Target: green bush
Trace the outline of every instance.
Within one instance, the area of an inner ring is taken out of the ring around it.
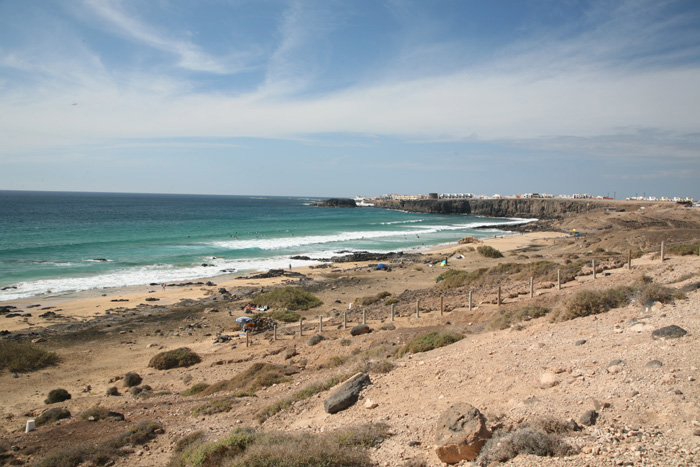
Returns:
[[[46,404],[51,404],[65,401],[71,399],[71,395],[69,394],[67,390],[59,388],[60,389],[54,389],[49,392],[47,398],[44,402]]]
[[[56,353],[46,351],[31,343],[23,343],[4,340],[0,342],[0,371],[6,369],[12,372],[29,372],[49,366],[55,365],[59,362],[59,358]]]
[[[579,292],[570,299],[566,305],[566,310],[559,318],[562,320],[566,320],[603,313],[615,308],[622,306],[628,303],[632,292],[630,287],[621,287],[601,291],[593,290],[586,290]]]
[[[132,387],[137,386],[142,383],[142,378],[137,373],[133,372],[130,372],[126,373],[123,379],[125,387]]]
[[[269,317],[277,321],[289,323],[290,322],[297,322],[302,318],[299,314],[293,311],[289,310],[278,310],[280,311],[275,311],[268,313]]]
[[[295,311],[306,310],[313,308],[322,304],[322,301],[312,294],[299,288],[289,287],[285,287],[258,295],[251,302],[257,306],[269,305],[271,307]]]
[[[150,359],[148,366],[160,370],[165,370],[180,367],[188,367],[201,362],[201,357],[186,347],[182,347],[174,350],[159,353]]]
[[[297,467],[361,467],[373,465],[365,449],[380,443],[389,433],[385,425],[369,425],[358,427],[351,427],[336,431],[319,434],[304,434],[273,432],[261,433],[245,428],[239,428],[223,439],[212,443],[195,445],[176,455],[171,461],[171,467],[199,467],[219,465],[238,467],[269,467],[274,466]]]
[[[209,387],[209,384],[205,383],[197,383],[192,386],[180,394],[183,396],[187,397],[198,394],[203,391]]]
[[[503,254],[498,250],[490,246],[486,245],[482,245],[477,247],[477,251],[483,256],[490,258],[502,258]]]
[[[670,253],[677,255],[683,256],[690,255],[698,255],[700,252],[700,242],[693,244],[676,245],[669,249]]]
[[[95,420],[103,420],[107,418],[109,411],[105,408],[99,406],[95,406],[80,413],[79,417],[83,420],[87,420],[92,417],[94,421]]]
[[[384,306],[390,306],[390,305],[399,303],[399,299],[393,297],[388,299],[384,302]]]
[[[464,338],[463,335],[444,332],[439,332],[435,331],[415,338],[408,342],[401,350],[398,354],[399,357],[409,353],[417,353],[429,351],[434,349],[452,344]]]

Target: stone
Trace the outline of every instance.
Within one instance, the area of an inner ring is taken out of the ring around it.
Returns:
[[[587,426],[592,426],[596,424],[599,414],[594,410],[589,410],[581,417],[580,422],[582,425]]]
[[[378,407],[378,403],[375,402],[370,399],[367,399],[364,404],[364,407],[367,409],[373,409],[377,407]]]
[[[556,376],[553,372],[546,372],[541,375],[539,382],[540,388],[545,389],[553,387],[559,384],[560,382]]]
[[[363,388],[371,384],[371,381],[368,375],[364,373],[357,373],[334,391],[329,397],[324,400],[324,408],[327,413],[333,414],[343,410],[353,405],[357,402],[360,393]]]
[[[367,325],[357,325],[352,328],[350,333],[352,336],[356,336],[368,333],[372,332],[371,331],[370,327]]]
[[[657,329],[652,332],[652,337],[654,340],[663,339],[673,339],[682,337],[686,335],[687,331],[680,327],[676,325],[672,325]]]
[[[663,364],[661,361],[657,360],[653,360],[651,361],[650,361],[645,365],[647,369],[648,368],[653,369],[660,368],[664,365]]]
[[[456,464],[464,460],[472,461],[477,457],[484,444],[491,436],[491,432],[487,429],[485,418],[479,410],[467,403],[459,403],[449,407],[438,419],[436,430],[436,454],[441,461],[450,464]]]
[[[608,367],[606,371],[611,374],[616,374],[622,371],[622,366],[620,365],[612,365]]]
[[[578,346],[586,344],[587,341],[584,339],[580,339],[582,340],[577,340],[575,343],[576,346]]]

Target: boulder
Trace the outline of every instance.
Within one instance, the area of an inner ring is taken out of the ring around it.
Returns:
[[[542,389],[545,389],[553,387],[559,384],[560,382],[556,375],[552,372],[546,372],[541,375],[540,379],[539,384]]]
[[[487,429],[485,418],[478,409],[466,403],[459,403],[449,407],[438,419],[436,434],[436,453],[441,461],[450,464],[455,464],[465,460],[472,461],[477,457],[482,447],[491,436],[491,432]]]
[[[343,410],[353,405],[357,402],[361,390],[366,386],[372,384],[368,375],[364,373],[357,373],[338,388],[324,401],[324,408],[327,413],[333,414]]]
[[[686,335],[687,331],[680,327],[676,325],[671,325],[652,331],[652,337],[654,340],[663,339],[673,339],[682,337]]]
[[[592,426],[596,424],[599,414],[594,410],[589,410],[581,417],[580,422],[582,425],[587,426]]]
[[[371,331],[370,327],[368,325],[364,325],[360,324],[362,325],[357,325],[352,328],[350,332],[352,336],[356,336],[368,333],[372,332]]]

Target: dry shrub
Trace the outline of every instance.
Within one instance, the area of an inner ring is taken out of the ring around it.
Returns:
[[[307,346],[312,346],[316,345],[325,339],[322,335],[318,334],[311,336],[307,342]]]
[[[544,457],[560,457],[574,454],[575,450],[558,436],[554,434],[549,434],[528,427],[524,427],[512,432],[503,434],[498,433],[487,442],[482,449],[477,459],[477,463],[484,467],[494,462],[498,463],[505,462],[521,454],[526,454]]]
[[[177,453],[180,453],[194,445],[201,443],[204,440],[205,436],[204,432],[200,430],[191,433],[181,438],[176,442],[174,451]]]
[[[148,366],[159,370],[164,370],[181,367],[188,367],[201,362],[201,357],[186,347],[176,349],[159,353],[150,359]]]
[[[499,310],[499,315],[492,320],[489,324],[490,327],[496,329],[506,329],[519,322],[526,321],[544,316],[550,312],[551,309],[537,306],[525,306],[512,310]]]
[[[263,387],[271,386],[288,380],[288,376],[298,373],[299,369],[295,367],[269,363],[258,362],[250,366],[248,369],[228,380],[220,381],[201,391],[201,395],[208,395],[223,391],[235,391],[254,392]]]
[[[4,340],[0,342],[0,371],[6,369],[12,372],[29,372],[49,366],[55,365],[59,362],[59,358],[56,353],[46,351],[31,343],[26,343]]]
[[[65,401],[71,399],[71,394],[69,394],[67,390],[59,388],[60,389],[53,389],[48,393],[47,398],[44,402],[46,404],[51,404]]]
[[[700,254],[700,242],[693,244],[689,244],[677,245],[673,246],[669,249],[670,253],[677,255],[683,256],[690,255],[696,255]]]
[[[360,372],[378,374],[383,374],[388,373],[395,369],[396,365],[390,361],[386,360],[367,360],[359,363],[356,368],[356,372]]]
[[[109,412],[106,408],[99,406],[95,406],[80,413],[79,417],[83,420],[87,420],[91,418],[91,416],[93,420],[103,420],[107,418]]]
[[[36,426],[41,426],[47,424],[55,422],[61,419],[70,418],[71,414],[68,410],[63,408],[56,407],[48,410],[43,413],[35,419]]]
[[[142,378],[137,373],[133,372],[129,372],[124,375],[123,381],[125,386],[128,387],[132,387],[137,386],[142,383]]]
[[[439,276],[439,288],[443,290],[461,287],[469,285],[478,281],[487,270],[485,267],[474,271],[455,270],[451,269],[447,271]]]
[[[387,291],[383,291],[375,295],[355,299],[354,304],[360,306],[368,306],[376,303],[392,295]]]

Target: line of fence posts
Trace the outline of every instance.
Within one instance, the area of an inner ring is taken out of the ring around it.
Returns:
[[[473,290],[469,290],[468,295],[468,310],[473,311]],[[497,305],[502,305],[502,290],[500,284],[497,289]],[[632,251],[628,248],[627,261],[627,268],[631,270],[632,264]],[[562,286],[561,273],[561,269],[557,269],[557,289],[561,290]],[[530,298],[534,298],[534,276],[530,276]],[[662,241],[660,247],[661,262],[665,260],[665,241]],[[420,318],[420,300],[416,300],[415,314],[416,318]],[[592,269],[593,279],[597,279],[596,262],[594,258],[592,261]],[[444,296],[440,296],[440,315],[444,316]],[[395,319],[395,305],[391,304],[390,319],[393,323]],[[343,312],[343,328],[347,330],[347,311]],[[323,317],[319,314],[319,332],[323,332]],[[299,320],[299,335],[303,337],[303,319]],[[366,324],[366,309],[362,308],[362,324]],[[250,346],[249,336],[246,332],[246,346]],[[277,340],[277,328],[275,325],[274,330],[274,340]],[[700,257],[700,246],[697,253]]]

